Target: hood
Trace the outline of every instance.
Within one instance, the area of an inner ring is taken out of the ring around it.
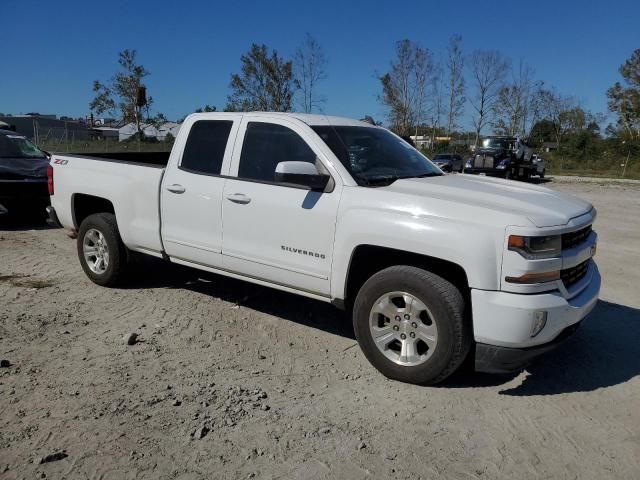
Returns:
[[[47,174],[47,167],[49,164],[49,159],[45,157],[40,158],[0,158],[0,178],[4,176],[14,176],[40,178],[46,178]]]
[[[564,225],[574,218],[589,212],[593,208],[591,204],[576,197],[543,187],[514,181],[479,176],[455,174],[428,178],[402,179],[396,181],[384,189],[401,194],[413,195],[426,198],[433,198],[467,205],[471,208],[483,208],[525,218],[538,227],[547,227]]]

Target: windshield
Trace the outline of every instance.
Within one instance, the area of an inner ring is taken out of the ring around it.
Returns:
[[[487,138],[482,141],[482,147],[488,149],[503,149],[507,150],[511,148],[514,142],[506,139]]]
[[[353,126],[312,126],[313,130],[321,137],[349,172],[357,183],[362,186],[387,185],[398,179],[405,178],[439,176],[443,174],[440,170],[408,143],[384,129],[380,128]]]
[[[44,158],[45,154],[32,143],[23,136],[19,135],[0,135],[0,158]]]
[[[452,158],[452,156],[451,155],[443,154],[436,154],[433,160],[435,161],[440,160],[451,160]]]

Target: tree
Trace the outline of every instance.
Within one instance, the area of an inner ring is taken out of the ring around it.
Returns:
[[[376,126],[381,126],[383,122],[377,121],[370,115],[364,115],[366,116],[359,120],[370,124]]]
[[[430,110],[432,113],[429,119],[431,123],[431,146],[435,145],[435,141],[436,133],[445,133],[441,131],[442,120],[445,110],[445,90],[443,64],[441,59],[434,68],[434,72],[432,78]]]
[[[200,113],[207,112],[205,113],[214,112],[218,111],[216,106],[212,106],[208,104],[205,105],[205,106],[201,108],[197,108],[194,112],[195,113]]]
[[[461,45],[462,37],[459,35],[454,35],[450,37],[447,53],[446,65],[448,97],[447,124],[447,133],[449,137],[456,125],[457,119],[462,115],[465,103],[464,88],[465,87],[463,74],[464,60]]]
[[[433,74],[433,63],[430,51],[407,39],[396,42],[396,58],[392,61],[390,71],[378,77],[382,87],[382,93],[378,98],[381,103],[389,108],[389,119],[391,127],[398,133],[402,135],[408,135],[416,125],[422,121],[424,115],[428,84]]]
[[[529,146],[536,148],[540,147],[546,142],[552,142],[556,140],[556,136],[555,123],[547,119],[543,119],[537,122],[536,122],[531,131],[529,139]]]
[[[632,139],[636,138],[640,138],[640,49],[636,49],[632,54],[630,58],[626,60],[624,64],[620,66],[619,71],[623,79],[624,85],[617,81],[607,92],[609,110],[617,114],[618,118],[618,124]]]
[[[147,123],[153,125],[157,130],[169,121],[163,113],[157,113],[155,116],[151,117],[147,117],[146,120]]]
[[[304,42],[296,51],[294,58],[294,69],[296,78],[301,88],[302,100],[302,105],[304,113],[311,113],[315,107],[317,107],[326,102],[326,98],[317,94],[317,86],[319,82],[327,78],[326,73],[327,60],[322,48],[313,36],[307,33]]]
[[[540,83],[535,83],[533,79],[534,73],[533,69],[520,61],[517,70],[511,70],[511,81],[499,89],[493,108],[493,128],[498,133],[513,136],[517,135],[526,136],[529,131],[529,126],[533,126],[539,113],[538,93],[542,87]]]
[[[164,140],[164,142],[169,145],[173,145],[174,141],[175,143],[175,138],[173,134],[170,132],[169,132],[165,135]]]
[[[139,136],[141,132],[141,110],[137,105],[138,91],[146,86],[141,81],[150,74],[145,68],[136,61],[136,50],[125,49],[119,53],[118,61],[121,71],[117,72],[111,79],[106,82],[94,81],[93,90],[95,97],[89,104],[91,111],[99,115],[107,112],[113,113],[119,108],[123,121],[128,122],[135,122]],[[147,97],[147,115],[154,99]]]
[[[470,66],[475,93],[470,100],[470,104],[475,111],[473,122],[476,134],[475,139],[475,145],[478,145],[482,129],[490,122],[493,107],[509,67],[509,62],[500,52],[493,50],[476,50],[471,54],[470,61]]]
[[[273,50],[270,55],[265,45],[252,44],[250,51],[241,56],[242,67],[240,74],[232,74],[230,85],[232,92],[228,97],[228,103],[224,110],[229,111],[268,111],[285,112],[291,110],[293,94],[299,85],[293,75],[292,61],[284,59],[278,55],[277,51]]]
[[[559,149],[562,142],[563,136],[567,129],[566,123],[569,118],[567,113],[574,105],[574,100],[570,97],[561,95],[554,89],[541,89],[539,95],[542,115],[546,120],[550,121],[553,129],[554,140],[557,144]]]

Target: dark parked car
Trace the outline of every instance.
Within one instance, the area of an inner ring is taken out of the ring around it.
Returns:
[[[49,164],[49,158],[47,154],[39,149],[24,136],[8,130],[0,130],[0,203],[3,207],[0,212],[6,211],[10,214],[18,211],[41,212],[44,216],[45,208],[49,203],[49,198],[47,178],[47,168]]]
[[[452,172],[454,171],[459,172],[463,172],[463,160],[461,156],[456,154],[443,153],[441,154],[436,154],[433,159],[433,162],[442,170],[446,172]]]

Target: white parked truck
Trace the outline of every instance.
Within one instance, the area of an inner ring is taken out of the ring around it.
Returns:
[[[543,187],[471,175],[447,175],[406,142],[384,128],[344,118],[283,113],[204,113],[190,115],[184,122],[170,154],[53,155],[49,175],[51,220],[77,232],[78,258],[88,277],[98,285],[113,286],[126,275],[128,251],[140,252],[189,266],[328,302],[351,312],[356,336],[365,355],[380,372],[393,379],[420,384],[439,382],[455,371],[469,355],[474,355],[476,370],[490,372],[515,371],[571,334],[597,302],[601,278],[593,259],[597,238],[592,226],[597,212],[590,203]]]

